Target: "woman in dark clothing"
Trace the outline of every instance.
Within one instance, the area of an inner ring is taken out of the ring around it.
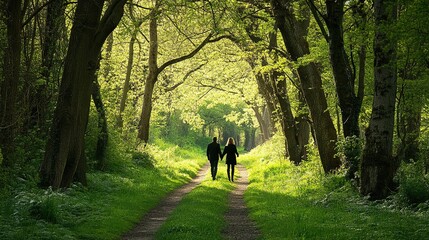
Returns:
[[[234,140],[231,136],[228,140],[227,144],[225,147],[222,155],[224,156],[226,155],[227,172],[229,181],[234,181],[234,168],[237,162],[236,159],[239,155],[237,151],[237,149],[234,143]],[[231,176],[230,173],[230,168],[231,170]]]

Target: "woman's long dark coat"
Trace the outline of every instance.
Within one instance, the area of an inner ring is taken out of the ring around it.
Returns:
[[[236,157],[240,156],[239,155],[237,151],[237,149],[235,145],[234,144],[230,144],[224,147],[223,155],[224,157],[226,153],[226,164],[229,164],[236,165],[237,161],[236,162]]]

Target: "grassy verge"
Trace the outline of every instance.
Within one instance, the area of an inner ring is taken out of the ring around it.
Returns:
[[[228,194],[234,189],[234,185],[227,181],[226,168],[223,162],[219,162],[218,177],[216,181],[212,181],[209,173],[203,182],[183,198],[179,205],[173,212],[166,222],[156,234],[156,239],[199,239],[203,240],[210,239],[222,239],[221,232],[225,225],[223,217],[227,209],[228,199]]]
[[[251,184],[245,194],[245,199],[251,213],[251,217],[255,220],[262,231],[264,239],[429,239],[429,212],[406,209],[397,207],[392,199],[380,202],[371,202],[362,197],[339,175],[324,176],[316,158],[297,167],[291,164],[287,160],[281,159],[280,155],[273,155],[278,145],[272,143],[256,150],[241,159],[249,169],[250,173],[249,179]]]
[[[205,163],[204,153],[193,150],[186,151],[175,147],[170,147],[164,150],[151,146],[146,157],[154,156],[150,164],[144,159],[126,154],[119,156],[111,165],[108,172],[95,172],[88,174],[88,187],[74,186],[64,191],[41,190],[31,183],[18,184],[12,189],[1,191],[0,208],[0,239],[116,239],[122,234],[131,228],[138,222],[142,215],[157,204],[167,193],[188,181],[196,174],[200,166]]]

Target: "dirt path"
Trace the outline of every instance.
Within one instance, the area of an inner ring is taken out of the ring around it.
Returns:
[[[185,195],[192,190],[199,184],[201,183],[204,178],[206,173],[209,168],[209,164],[206,164],[198,173],[196,177],[190,182],[179,188],[175,190],[169,195],[156,207],[147,213],[136,227],[121,238],[124,240],[131,240],[140,239],[138,240],[154,239],[154,235],[174,209],[179,203],[183,197]]]
[[[248,173],[245,167],[241,165],[236,165],[237,169],[240,173],[240,177],[236,181],[237,186],[235,190],[230,194],[229,199],[229,208],[225,215],[225,220],[228,224],[222,233],[225,239],[250,240],[256,239],[260,237],[260,233],[255,224],[250,219],[248,216],[248,211],[245,205],[244,198],[244,192],[247,188],[248,184]]]
[[[147,213],[136,227],[122,237],[123,240],[138,240],[154,239],[155,234],[171,213],[176,207],[184,196],[195,188],[197,185],[201,183],[205,176],[205,174],[208,174],[209,164],[206,164],[199,172],[195,178],[189,183],[179,188],[166,197],[159,205]],[[244,202],[243,195],[248,185],[248,173],[244,166],[240,165],[237,165],[237,169],[240,173],[240,177],[236,179],[236,188],[229,196],[229,208],[225,215],[225,220],[227,223],[227,227],[222,232],[225,239],[239,239],[248,240],[257,239],[260,235],[260,234],[254,223],[248,218],[248,212]]]

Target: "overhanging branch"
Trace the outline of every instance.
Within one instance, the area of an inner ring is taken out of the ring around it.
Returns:
[[[203,67],[203,66],[207,64],[208,63],[204,63],[202,64],[201,64],[197,67],[187,72],[183,78],[182,81],[181,81],[170,87],[166,87],[165,90],[165,92],[173,91],[174,90],[185,82],[188,77],[193,73],[197,71]]]

